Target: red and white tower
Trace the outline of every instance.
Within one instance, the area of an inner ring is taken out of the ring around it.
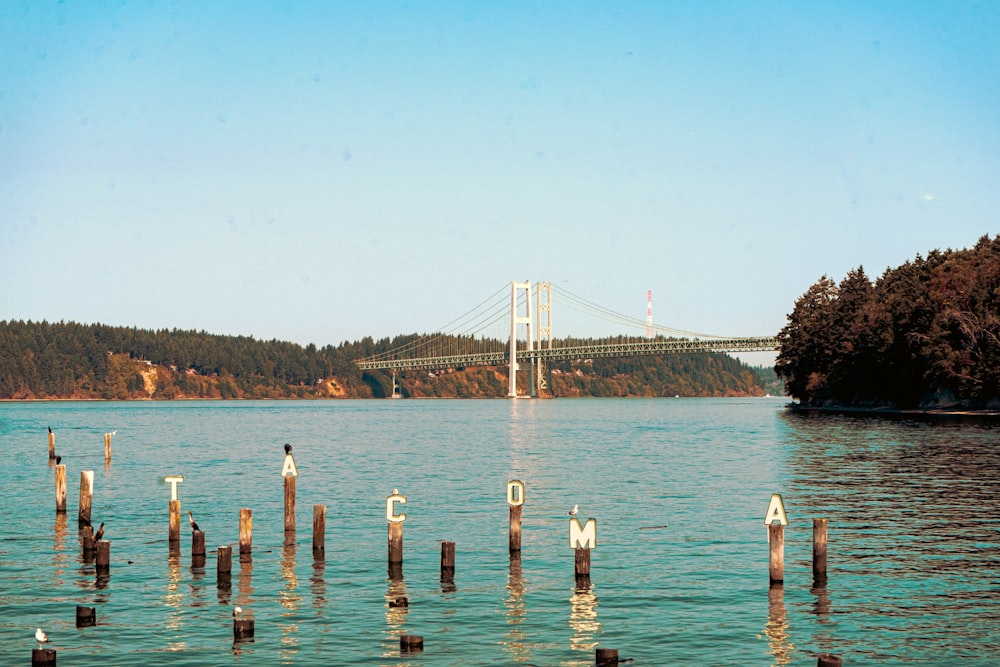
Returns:
[[[646,329],[646,338],[653,338],[653,321],[652,298],[652,290],[647,290],[647,306]]]

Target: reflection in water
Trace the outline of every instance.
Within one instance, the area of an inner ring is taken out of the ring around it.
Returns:
[[[386,602],[385,620],[386,624],[386,640],[383,644],[383,652],[382,657],[390,657],[397,656],[399,652],[399,638],[401,634],[406,634],[403,627],[409,610],[405,585],[403,578],[390,578],[387,592],[385,596]]]
[[[312,606],[317,609],[325,607],[327,602],[326,593],[326,583],[324,578],[325,568],[325,561],[313,561],[313,574],[310,580],[310,591],[313,596],[313,601]]]
[[[593,653],[599,644],[595,636],[601,630],[601,623],[597,620],[598,616],[597,608],[598,604],[596,593],[591,586],[575,588],[570,600],[571,609],[569,621],[569,625],[575,633],[570,637],[570,647],[575,650],[580,650]]]
[[[506,622],[510,626],[502,644],[506,653],[516,662],[526,662],[532,654],[526,643],[526,634],[521,625],[525,621],[527,613],[524,597],[525,589],[521,559],[517,558],[510,561],[510,568],[507,586],[508,594],[504,601]]]
[[[190,587],[192,600],[191,607],[202,607],[208,604],[205,595],[205,578],[204,557],[201,558],[202,566],[197,566],[192,557],[192,565],[190,569],[191,575],[191,580]]]
[[[774,659],[773,664],[777,666],[790,664],[794,648],[789,639],[789,626],[787,618],[787,611],[784,601],[784,590],[782,584],[775,584],[770,587],[768,594],[768,618],[763,631],[768,643],[770,653]]]
[[[293,541],[284,546],[282,558],[280,564],[285,586],[279,593],[279,602],[284,609],[282,616],[287,618],[294,617],[302,597],[296,591],[298,585],[297,576],[295,571],[296,563],[296,545]],[[279,623],[281,634],[281,641],[280,657],[283,664],[292,664],[298,649],[297,637],[298,625],[294,623]]]
[[[54,558],[55,569],[54,574],[60,578],[65,572],[65,567],[72,561],[72,557],[66,552],[66,542],[68,530],[67,514],[63,512],[57,512],[55,517],[54,528],[53,549],[55,553]],[[61,580],[55,583],[62,585]]]
[[[180,590],[181,567],[180,558],[172,555],[168,559],[168,578],[166,592],[163,597],[163,604],[171,610],[164,625],[168,630],[179,633],[183,627],[183,594]],[[184,642],[173,642],[169,645],[171,650],[183,650]]]
[[[237,598],[236,605],[246,608],[253,602],[254,589],[252,584],[253,566],[252,560],[247,562],[241,562],[240,571],[237,578]]]
[[[817,653],[836,653],[843,645],[843,641],[835,641],[836,628],[831,623],[831,604],[826,585],[813,587],[809,592],[816,597],[811,610],[820,626],[815,631],[814,637],[815,649]]]

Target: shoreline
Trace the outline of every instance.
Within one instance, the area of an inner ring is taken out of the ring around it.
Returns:
[[[992,420],[1000,420],[1000,410],[977,410],[960,408],[952,409],[946,408],[906,409],[890,407],[829,406],[803,406],[797,403],[787,403],[786,408],[790,413],[807,414],[839,414],[881,417],[934,419],[962,418]]]

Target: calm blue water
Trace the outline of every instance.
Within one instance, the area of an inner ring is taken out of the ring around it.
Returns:
[[[785,414],[782,399],[582,399],[577,400],[91,403],[0,404],[0,507],[0,664],[29,664],[35,626],[48,631],[60,665],[577,665],[593,665],[596,646],[616,648],[635,665],[815,665],[818,652],[840,653],[846,665],[990,665],[1000,661],[1000,428]],[[76,521],[80,470],[95,470],[94,516],[112,542],[111,578],[102,581],[81,557]],[[166,475],[183,475],[179,498],[205,531],[210,554],[205,568],[192,568],[186,522],[179,557],[168,556]],[[788,515],[785,587],[769,590],[764,512],[774,492],[783,494]],[[598,522],[590,589],[576,590],[566,511],[574,504]],[[240,507],[254,509],[253,563],[241,567],[234,556],[232,591],[216,588],[215,546],[237,543]],[[385,498],[395,488],[407,496],[402,581],[387,578]],[[507,553],[506,482],[515,477],[527,483],[522,562],[513,568]],[[297,467],[297,544],[283,547],[282,443],[292,443]],[[826,589],[811,589],[811,518],[830,518],[829,579]],[[67,466],[68,514],[57,517],[46,427],[56,432],[56,449]],[[327,504],[326,564],[314,564],[311,549],[312,505]],[[233,646],[231,611],[236,603],[256,616],[256,641]],[[440,539],[457,543],[455,590],[443,590],[439,577]],[[424,653],[400,657],[398,635],[423,635]],[[75,628],[77,604],[97,607],[98,627]],[[104,465],[103,433],[115,430],[112,464]],[[387,599],[407,594],[408,609],[389,608]]]

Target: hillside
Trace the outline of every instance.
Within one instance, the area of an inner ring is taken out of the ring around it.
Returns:
[[[178,330],[150,330],[94,324],[0,321],[0,400],[52,399],[161,400],[201,398],[221,399],[336,398],[383,398],[392,394],[392,374],[359,371],[352,360],[389,350],[417,338],[416,334],[375,341],[371,339],[322,347]],[[629,359],[578,360],[554,365],[550,370],[551,396],[737,396],[770,394],[758,371],[724,354],[693,354]],[[507,396],[507,367],[454,369],[435,372],[401,373],[397,379],[404,397],[493,398]]]

